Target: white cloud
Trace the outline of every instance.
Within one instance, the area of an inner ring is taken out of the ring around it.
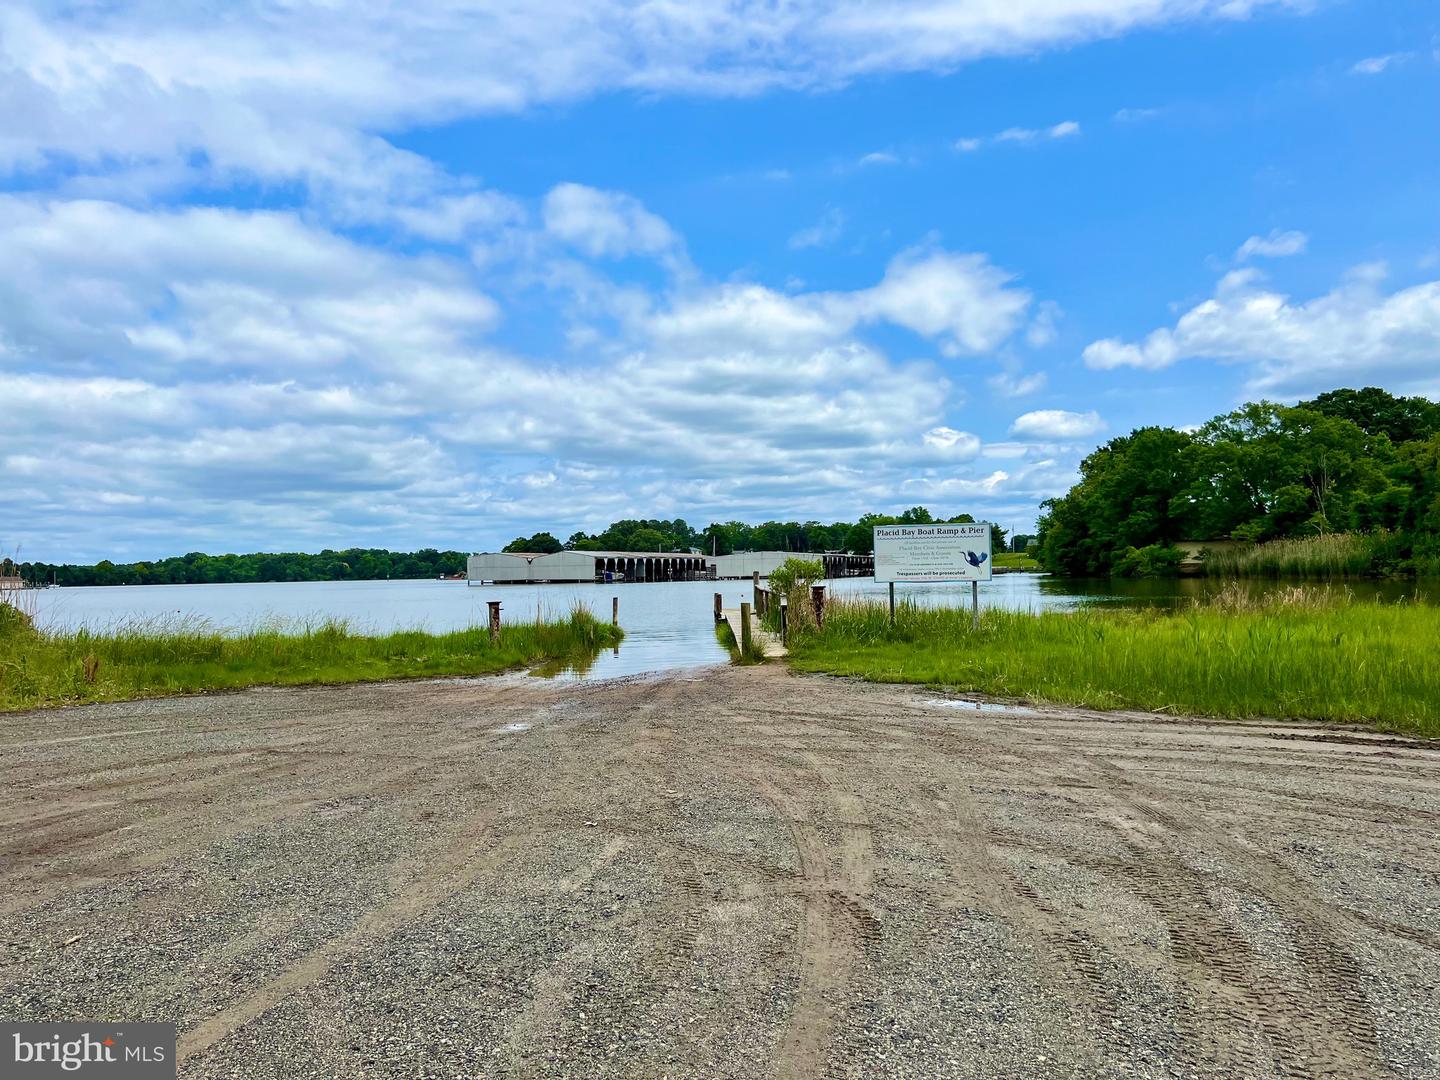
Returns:
[[[1283,231],[1273,228],[1267,236],[1252,236],[1242,243],[1235,253],[1236,261],[1245,261],[1253,257],[1286,257],[1304,253],[1308,244],[1308,235],[1298,230]]]
[[[1010,429],[1011,434],[1020,437],[1059,440],[1076,439],[1095,435],[1105,430],[1106,425],[1097,412],[1091,411],[1083,413],[1061,410],[1038,410],[1023,414],[1014,421]]]
[[[1121,124],[1138,123],[1156,118],[1163,113],[1162,109],[1151,107],[1125,107],[1117,110],[1113,115],[1114,121]]]
[[[877,151],[865,154],[857,161],[860,167],[875,165],[891,165],[899,163],[899,156],[887,151]]]
[[[963,458],[972,458],[979,452],[981,444],[977,436],[945,426],[941,426],[924,433],[923,440],[925,445],[953,456]]]
[[[1063,313],[1058,303],[1046,300],[1037,305],[1035,316],[1026,331],[1026,341],[1032,348],[1042,348],[1054,342],[1058,334],[1057,324]]]
[[[6,495],[16,520],[68,556],[152,556],[183,548],[357,543],[477,545],[590,516],[694,515],[839,514],[890,504],[907,483],[942,471],[953,493],[991,480],[969,472],[982,444],[956,420],[959,405],[948,379],[932,362],[896,362],[854,335],[870,322],[893,322],[962,352],[985,349],[1022,330],[1030,298],[983,256],[922,248],[895,258],[877,285],[848,292],[780,293],[759,285],[675,283],[672,295],[634,293],[579,271],[545,282],[609,313],[586,334],[587,363],[569,369],[505,353],[487,340],[502,320],[498,303],[476,287],[475,272],[457,259],[409,257],[363,247],[292,213],[202,209],[144,212],[104,202],[57,202],[0,197],[0,262],[13,269],[0,283],[0,355],[11,409],[0,429],[0,458],[17,480]],[[97,474],[107,476],[103,519],[91,512]],[[635,244],[603,232],[603,252]]]
[[[1036,372],[1028,375],[1001,373],[990,377],[987,382],[994,392],[1003,397],[1016,398],[1030,395],[1044,389],[1049,377],[1043,372]]]
[[[929,337],[938,338],[951,353],[985,353],[995,348],[1016,331],[1032,300],[1028,291],[1013,287],[1014,275],[991,264],[985,255],[914,249],[892,260],[880,285],[851,296],[862,315],[887,320]]]
[[[109,372],[173,371],[193,363],[273,370],[324,368],[355,361],[379,368],[407,363],[416,354],[450,352],[498,321],[498,305],[471,285],[455,267],[431,258],[405,258],[382,253],[305,224],[292,214],[196,208],[146,213],[107,202],[57,202],[0,195],[0,261],[9,271],[0,284],[0,346],[26,357],[43,357],[51,367],[105,363]]]
[[[1066,139],[1077,136],[1081,133],[1081,125],[1075,120],[1065,120],[1043,128],[1010,127],[990,136],[959,138],[954,144],[955,149],[962,152],[973,152],[988,144],[1006,143],[1031,144],[1042,141]]]
[[[1226,274],[1213,296],[1184,313],[1173,328],[1160,328],[1135,345],[1114,338],[1095,342],[1083,353],[1087,366],[1100,369],[1120,367],[1161,368],[1191,356],[1245,362],[1252,366],[1249,390],[1259,393],[1300,395],[1341,385],[1381,384],[1400,392],[1436,394],[1440,386],[1440,281],[1425,282],[1387,294],[1380,288],[1386,272],[1381,264],[1357,267],[1332,292],[1302,303],[1264,287],[1264,279],[1252,270]]]
[[[901,253],[890,262],[881,281],[873,287],[853,291],[786,295],[760,285],[728,285],[688,295],[647,323],[651,333],[671,346],[697,352],[718,348],[764,349],[769,342],[788,347],[814,347],[841,339],[861,323],[888,322],[940,342],[942,350],[952,355],[985,353],[996,348],[1018,330],[1031,303],[1030,293],[1013,285],[1014,275],[991,264],[985,255],[919,248]]]
[[[835,242],[843,231],[845,224],[845,215],[837,208],[829,207],[822,215],[816,224],[796,232],[789,239],[788,246],[795,250],[816,247],[826,247]]]
[[[661,5],[609,0],[584,5],[544,2],[496,7],[455,0],[422,0],[406,5],[269,4],[245,0],[227,6],[225,20],[193,5],[54,5],[37,0],[14,0],[0,12],[0,100],[7,102],[0,165],[34,166],[55,155],[89,168],[122,161],[137,169],[160,161],[186,163],[195,149],[204,153],[203,170],[305,180],[363,190],[400,190],[435,182],[428,164],[391,146],[376,133],[471,115],[506,113],[609,91],[724,95],[751,94],[770,88],[829,88],[859,77],[907,71],[943,71],[982,57],[1031,53],[1181,20],[1240,18],[1259,8],[1302,10],[1302,0],[974,0],[960,6],[940,0],[902,0],[889,4],[741,1],[719,6],[681,0]]]
[[[549,233],[591,256],[616,258],[633,254],[660,255],[678,246],[677,237],[664,220],[646,210],[640,202],[627,194],[603,191],[575,183],[563,183],[554,187],[545,197],[543,211],[545,227]]]
[[[1366,76],[1372,76],[1381,74],[1391,66],[1409,59],[1414,54],[1407,52],[1399,52],[1364,58],[1354,63],[1350,69],[1351,74]]]

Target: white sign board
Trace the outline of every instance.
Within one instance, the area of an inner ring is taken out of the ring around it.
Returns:
[[[988,581],[992,578],[991,526],[983,523],[885,526],[874,526],[874,578],[879,582]]]

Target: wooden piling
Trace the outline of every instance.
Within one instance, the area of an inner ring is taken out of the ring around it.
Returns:
[[[612,626],[618,626],[618,596],[614,596],[612,599]]]
[[[714,621],[718,624],[722,619],[722,594],[717,591],[714,595]]]
[[[500,632],[501,601],[487,601],[487,606],[489,610],[489,632],[492,645],[498,644]]]
[[[817,629],[823,629],[823,623],[825,600],[825,585],[816,585],[811,587],[811,598]]]
[[[739,640],[740,649],[743,656],[749,653],[752,639],[751,630],[751,605],[742,602],[740,609],[740,620],[741,624]]]

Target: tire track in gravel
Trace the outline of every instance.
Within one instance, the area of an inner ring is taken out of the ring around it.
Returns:
[[[798,986],[789,1022],[774,1057],[774,1075],[789,1080],[810,1080],[830,1074],[837,1051],[854,1051],[847,1027],[842,1029],[836,1046],[836,1021],[842,1019],[852,971],[866,941],[879,935],[879,923],[860,898],[868,893],[873,874],[873,857],[867,832],[862,840],[855,825],[857,812],[864,815],[858,800],[838,791],[815,766],[784,784],[752,770],[745,770],[746,779],[786,824],[798,857],[803,915],[798,934]],[[839,872],[832,871],[832,853],[803,797],[790,790],[804,780],[834,811],[842,837],[833,859]]]
[[[216,1046],[235,1031],[258,1018],[285,999],[319,982],[341,961],[361,949],[376,944],[428,913],[446,899],[492,872],[504,858],[521,845],[523,837],[496,838],[489,820],[472,822],[461,828],[444,847],[411,860],[409,877],[394,898],[363,915],[350,929],[315,949],[264,984],[181,1035],[177,1048],[177,1065]]]
[[[1182,818],[1160,807],[1161,792],[1095,752],[1068,753],[1051,748],[1037,733],[1026,752],[1033,770],[1043,763],[1053,770],[1044,785],[1052,790],[1063,780],[1113,802],[1121,812],[1102,824],[1115,832],[1130,857],[1104,873],[1124,883],[1162,919],[1171,938],[1174,962],[1193,993],[1193,1000],[1175,1002],[1181,1033],[1194,1055],[1192,1069],[1219,1068],[1222,1077],[1354,1077],[1358,1080],[1392,1075],[1382,1063],[1356,960],[1338,942],[1323,906],[1313,901],[1307,889],[1273,861],[1258,856],[1193,813]],[[1254,951],[1242,932],[1212,914],[1211,881],[1181,858],[1180,843],[1228,859],[1250,891],[1281,916],[1294,943],[1301,978],[1282,979]],[[1026,902],[1036,929],[1090,982],[1100,986],[1103,949],[1084,932],[1070,927],[1027,881],[1002,867],[1016,895]],[[1053,854],[1068,861],[1072,853],[1057,849]],[[1126,810],[1143,824],[1127,824]],[[950,731],[947,742],[965,737]]]
[[[624,781],[601,796],[605,803],[552,806],[540,818],[527,813],[526,828],[533,838],[548,834],[550,822],[583,834],[594,830],[606,837],[598,859],[563,881],[591,880],[622,850],[641,851],[656,844],[656,829],[667,810],[655,792],[674,789],[677,755],[671,723],[687,692],[682,681],[638,678],[588,686],[583,694],[584,708],[560,708],[551,722],[541,724],[521,735],[532,752],[536,743],[545,743],[555,772],[569,774],[591,770],[601,764],[584,756],[584,738],[617,727],[634,734],[623,740],[622,762],[605,762],[608,772],[620,771]],[[605,933],[625,933],[630,946],[640,945],[626,959],[630,979],[622,1009],[627,1023],[654,1009],[692,961],[701,935],[708,890],[694,856],[681,851],[661,864],[660,873],[667,884],[663,918],[648,919],[644,934],[615,927]],[[506,1043],[513,1051],[552,1047],[557,1052],[585,1053],[592,1031],[573,1029],[564,1019],[582,993],[579,979],[587,969],[584,962],[592,941],[571,943],[530,974],[530,996],[506,1023]],[[585,1011],[606,1008],[602,1001],[589,1000]],[[640,914],[631,910],[622,919],[637,919]],[[616,820],[621,806],[627,820]]]
[[[934,822],[945,852],[953,899],[973,904],[1007,926],[1036,955],[1036,967],[1059,994],[1070,1013],[1069,1026],[1081,1052],[1091,1062],[1099,1056],[1098,1040],[1112,1039],[1115,1010],[1106,999],[1093,956],[1095,944],[1072,928],[1060,913],[991,853],[991,837],[981,818],[974,797],[962,781],[946,784],[944,799],[915,797],[910,805],[917,819]]]
[[[1393,1075],[1381,1058],[1371,1006],[1363,988],[1359,964],[1344,944],[1334,913],[1285,867],[1206,823],[1201,815],[1178,816],[1162,807],[1159,791],[1098,756],[1091,763],[1109,783],[1105,792],[1165,831],[1157,835],[1147,830],[1128,830],[1127,846],[1134,854],[1133,884],[1167,921],[1179,958],[1191,971],[1193,982],[1205,991],[1219,1019],[1242,1029],[1253,1015],[1274,1049],[1274,1066],[1281,1075],[1298,1077],[1375,1078]],[[1209,916],[1209,880],[1185,861],[1178,842],[1220,855],[1232,866],[1246,891],[1261,899],[1286,927],[1301,977],[1281,980],[1257,956],[1239,931]]]

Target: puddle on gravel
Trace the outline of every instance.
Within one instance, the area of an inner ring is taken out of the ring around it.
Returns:
[[[988,714],[1033,715],[1036,711],[1030,707],[993,702],[962,699],[923,699],[921,703],[926,707],[950,709]]]

